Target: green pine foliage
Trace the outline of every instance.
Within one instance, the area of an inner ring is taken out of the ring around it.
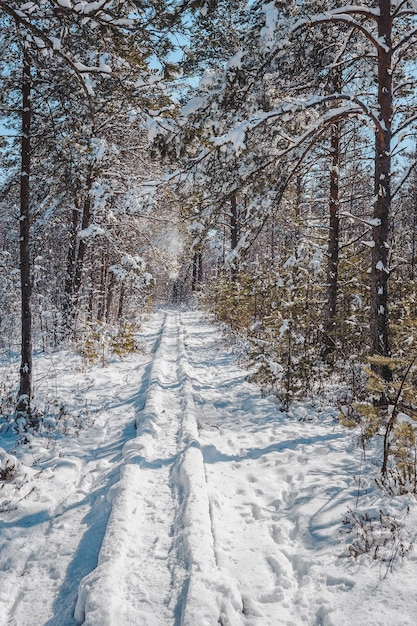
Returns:
[[[369,291],[366,281],[363,280],[370,262],[367,254],[363,250],[357,249],[344,254],[339,263],[339,289],[338,308],[336,318],[336,326],[334,339],[336,348],[335,353],[335,360],[348,354],[356,357],[358,361],[364,362],[367,356],[368,342],[367,338],[369,331]]]
[[[129,322],[123,322],[118,327],[95,320],[87,323],[83,332],[78,348],[83,360],[85,367],[95,363],[100,363],[104,367],[109,360],[115,355],[119,357],[123,357],[138,350],[138,346],[135,335],[138,329],[137,325]]]
[[[118,327],[115,335],[110,339],[110,351],[120,357],[122,357],[137,350],[137,343],[135,337],[135,331],[137,331],[134,324],[125,321],[121,326]]]
[[[415,359],[407,361],[403,358],[391,358],[375,356],[368,359],[370,365],[366,368],[367,380],[366,388],[368,395],[367,401],[353,403],[349,410],[342,413],[341,422],[348,427],[359,427],[361,433],[360,440],[365,449],[372,438],[379,437],[382,441],[382,457],[380,461],[380,475],[378,481],[382,488],[389,493],[401,494],[410,492],[417,493],[417,385]],[[392,371],[392,380],[387,382],[378,372],[376,366],[386,366]]]
[[[286,409],[293,399],[303,397],[310,393],[320,377],[323,364],[318,364],[318,355],[320,348],[320,325],[323,296],[321,283],[316,274],[321,272],[315,249],[300,245],[294,255],[290,255],[280,270],[274,273],[267,265],[256,264],[249,266],[232,281],[226,276],[213,282],[206,297],[211,303],[217,318],[245,337],[249,345],[249,361],[252,372],[251,379],[267,390],[275,392]]]

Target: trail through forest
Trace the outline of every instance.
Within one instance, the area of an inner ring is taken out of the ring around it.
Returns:
[[[59,379],[59,393],[80,417],[80,426],[59,436],[36,437],[13,452],[22,461],[17,477],[1,489],[0,626],[275,626],[414,626],[417,600],[411,587],[416,575],[416,560],[412,553],[388,572],[387,561],[347,558],[349,537],[342,521],[357,499],[358,472],[362,472],[360,503],[375,509],[382,505],[362,463],[360,450],[352,444],[352,435],[339,424],[335,411],[297,406],[290,417],[280,411],[275,397],[262,397],[215,328],[198,311],[166,309],[156,312],[144,325],[139,338],[142,350],[124,360],[80,372],[75,357],[67,353],[37,357],[38,387]],[[414,528],[417,514],[412,504],[408,518]],[[1,444],[7,449],[7,436]]]

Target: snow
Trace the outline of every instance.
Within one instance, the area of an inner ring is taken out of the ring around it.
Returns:
[[[101,55],[100,60],[100,62],[98,70],[102,73],[106,73],[111,74],[112,70],[111,66],[107,63],[108,55]]]
[[[244,50],[240,50],[232,56],[228,61],[227,64],[227,68],[232,69],[241,69],[242,67],[242,62],[244,55]],[[201,85],[201,80],[200,83]]]
[[[92,161],[99,163],[102,161],[108,150],[108,146],[106,141],[101,138],[96,137],[91,140],[92,157]]]
[[[102,1],[90,2],[83,1],[81,2],[77,2],[74,6],[74,10],[80,13],[86,14],[103,9],[104,5],[103,1],[101,0]]]
[[[205,106],[205,99],[201,97],[193,97],[184,107],[183,106],[178,114],[182,117],[186,117],[192,115],[196,113]]]
[[[202,16],[206,16],[208,12],[208,4],[206,1],[200,8],[200,12]]]
[[[101,227],[95,224],[90,224],[87,228],[80,231],[79,230],[78,236],[80,239],[84,239],[91,238],[97,236],[104,235],[106,231]]]
[[[282,338],[283,335],[289,330],[290,326],[290,320],[286,319],[285,319],[282,324],[279,330],[279,336]]]
[[[388,269],[385,267],[382,261],[378,261],[375,266],[378,271],[383,271],[387,273],[389,273]]]
[[[278,15],[278,10],[275,5],[275,2],[271,2],[262,6],[262,10],[265,14],[265,25],[261,31],[261,36],[263,40],[264,46],[267,49],[271,49],[275,41],[275,33],[277,25]]]
[[[225,145],[229,142],[233,144],[233,148],[237,156],[245,149],[245,144],[246,134],[251,125],[248,121],[245,120],[232,129],[226,134],[220,137],[214,137],[212,140],[213,144],[220,147]]]
[[[294,406],[290,415],[281,412],[275,397],[263,397],[257,387],[249,382],[233,351],[222,343],[221,333],[199,311],[166,309],[150,315],[136,338],[142,349],[122,359],[111,359],[105,366],[87,365],[69,351],[34,356],[37,393],[50,394],[50,401],[66,406],[62,419],[65,427],[58,430],[51,416],[43,436],[26,433],[28,443],[14,447],[12,433],[1,433],[0,465],[15,464],[15,478],[0,483],[0,573],[0,626],[130,626],[277,626],[371,626],[414,625],[417,605],[414,589],[417,559],[413,552],[395,560],[392,573],[389,560],[347,557],[353,537],[349,532],[349,519],[368,514],[377,525],[381,510],[401,521],[401,542],[413,542],[417,519],[417,502],[408,496],[384,498],[375,485],[374,453],[364,460],[350,430],[342,427],[333,408],[315,409],[308,405]],[[381,529],[381,539],[390,532],[387,524]]]
[[[218,76],[216,71],[212,69],[206,69],[203,74],[203,75],[199,81],[198,85],[198,89],[203,91],[208,90],[214,85]]]
[[[49,40],[50,40],[53,46],[53,50],[57,50],[57,51],[61,50],[61,42],[58,38],[51,36],[49,36]]]

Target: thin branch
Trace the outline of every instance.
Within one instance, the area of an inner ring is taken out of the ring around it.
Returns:
[[[417,165],[417,160],[414,160],[409,166],[406,171],[404,175],[396,188],[393,192],[391,197],[394,198],[400,190],[403,185],[408,179]]]

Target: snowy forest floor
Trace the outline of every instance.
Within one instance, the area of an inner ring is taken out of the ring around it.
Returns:
[[[14,448],[16,435],[2,433],[0,445],[19,459],[21,465],[14,479],[0,484],[0,626],[302,626],[415,626],[417,611],[417,553],[411,550],[403,560],[400,555],[414,540],[417,518],[416,502],[412,497],[384,498],[374,485],[376,470],[370,454],[365,462],[352,434],[339,424],[336,410],[299,407],[289,416],[281,412],[274,397],[263,397],[256,386],[249,383],[234,354],[222,341],[221,334],[199,311],[166,309],[149,316],[137,338],[144,349],[123,359],[82,370],[80,358],[66,351],[35,356],[37,391],[64,405],[59,422],[51,418],[50,431]],[[349,558],[349,545],[362,546],[373,541],[371,553]],[[396,526],[380,523],[380,510],[396,519]],[[353,513],[358,521],[365,511],[371,521],[352,527]]]

